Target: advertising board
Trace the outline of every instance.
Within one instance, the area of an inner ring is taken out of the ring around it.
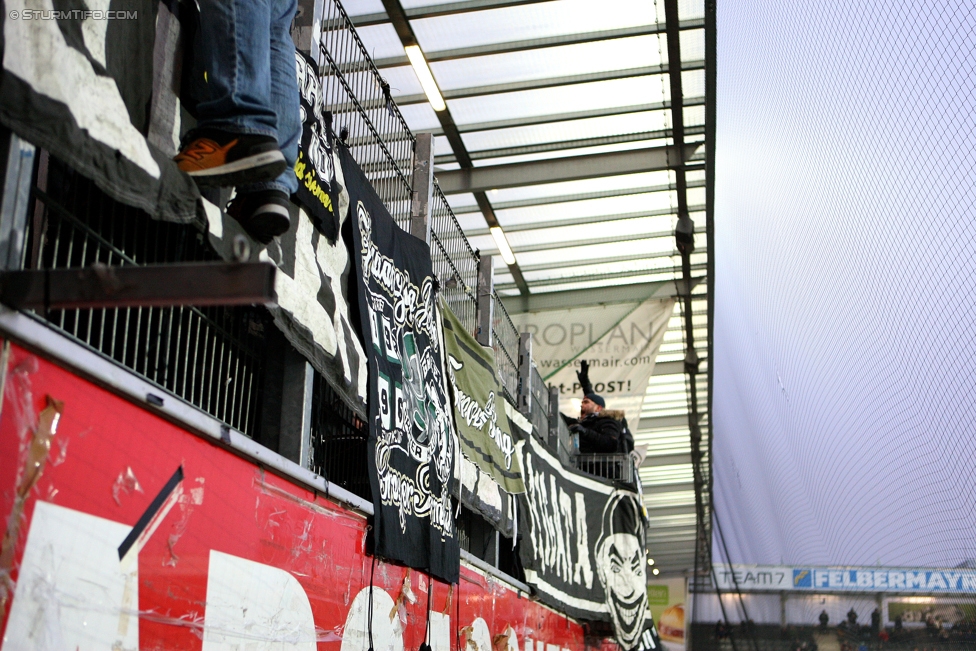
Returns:
[[[745,591],[855,592],[890,593],[950,594],[976,594],[976,571],[963,569],[917,568],[843,567],[738,565],[715,565],[715,571],[719,589],[723,592],[738,589]]]
[[[668,651],[685,651],[687,638],[685,622],[691,622],[690,604],[687,603],[687,580],[683,578],[671,578],[673,579],[653,580],[648,582],[647,590],[649,607],[654,620],[657,624],[659,634],[664,648]]]

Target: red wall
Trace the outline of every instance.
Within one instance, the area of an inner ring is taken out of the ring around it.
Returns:
[[[315,648],[349,651],[354,641],[345,626],[352,601],[370,580],[372,558],[364,553],[366,519],[325,498],[260,469],[255,464],[182,429],[14,345],[11,354],[0,423],[0,525],[15,543],[9,579],[17,583],[35,506],[44,501],[73,511],[44,508],[74,520],[95,516],[112,522],[79,525],[75,533],[60,526],[46,550],[41,550],[43,535],[38,524],[33,578],[23,577],[31,586],[55,586],[30,609],[21,604],[19,629],[13,625],[12,609],[27,587],[6,602],[4,649],[43,647],[39,634],[83,649],[86,634],[97,639],[138,635],[140,649],[183,649],[222,648],[205,628],[211,624],[232,639],[236,633],[216,624],[213,594],[208,604],[208,577],[213,551],[283,570],[295,578],[306,595],[315,627]],[[468,635],[459,638],[460,631],[482,617],[492,638],[512,628],[517,639],[495,639],[496,650],[517,645],[520,651],[581,651],[584,645],[581,626],[477,571],[464,567],[448,608],[449,586],[435,581],[432,610],[449,614],[449,621],[442,619],[434,651],[452,651],[469,638],[466,651],[487,651],[483,625],[476,624]],[[112,551],[124,528],[133,526],[178,467],[185,472],[177,500],[138,553],[138,610],[102,593],[123,580],[108,560],[95,560],[96,552],[60,549],[104,530],[110,539],[101,546]],[[35,420],[49,396],[64,404],[40,478],[31,491],[19,521],[10,522],[18,479],[22,480]],[[416,603],[404,603],[403,649],[416,650],[424,639],[427,579],[412,571],[411,581]],[[60,560],[105,577],[78,606],[69,594],[91,578],[63,578],[71,572],[53,572],[44,580],[43,564]],[[394,602],[399,597],[407,569],[378,561],[373,572],[375,589],[383,589]],[[288,626],[270,620],[248,630],[255,649],[272,648],[288,639]],[[240,595],[241,609],[272,596],[231,586],[231,594]],[[92,608],[91,620],[74,625],[71,618],[78,609]],[[139,615],[132,628],[109,629],[128,615]],[[374,639],[375,649],[399,649],[397,640]],[[46,633],[26,627],[28,621],[45,621]],[[244,629],[255,622],[243,611],[239,626]],[[225,619],[233,613],[237,605],[222,603]],[[278,572],[279,584],[287,586],[292,580]],[[142,491],[125,489],[130,486],[133,475]],[[390,614],[374,611],[374,620]],[[56,610],[49,600],[62,601]]]

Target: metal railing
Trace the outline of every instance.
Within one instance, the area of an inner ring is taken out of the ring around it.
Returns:
[[[258,398],[264,374],[263,347],[265,328],[274,327],[266,309],[259,307],[176,307],[52,310],[40,316],[67,335],[251,437],[257,426]],[[140,210],[122,204],[106,196],[93,182],[42,152],[42,173],[35,176],[24,266],[34,269],[78,268],[97,263],[118,266],[217,260],[199,228],[154,220]]]
[[[367,500],[372,499],[367,460],[367,445],[368,429],[365,422],[358,418],[353,411],[318,373],[313,383],[311,433],[312,449],[310,469],[330,481]]]
[[[586,473],[607,479],[629,483],[633,482],[635,476],[633,458],[628,454],[618,454],[578,454],[573,457],[576,468]]]
[[[435,182],[431,207],[431,249],[433,269],[441,284],[441,294],[453,312],[470,333],[474,334],[477,327],[477,300],[475,294],[477,283],[479,256],[471,247],[446,199],[439,187]]]
[[[550,396],[548,387],[533,362],[531,369],[528,388],[531,395],[531,420],[537,436],[544,441],[548,441],[550,413]]]

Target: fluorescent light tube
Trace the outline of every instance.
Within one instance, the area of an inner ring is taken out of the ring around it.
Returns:
[[[422,52],[418,45],[409,45],[404,48],[410,62],[420,82],[431,105],[435,111],[443,111],[447,108],[445,102],[432,75],[432,73]]]
[[[495,226],[490,227],[490,232],[495,241],[501,255],[507,265],[513,265],[517,263],[513,252],[508,242],[505,234],[501,227]]]

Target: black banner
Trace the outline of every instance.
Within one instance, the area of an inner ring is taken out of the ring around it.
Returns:
[[[302,124],[302,135],[298,155],[294,169],[299,185],[296,196],[301,205],[305,207],[315,227],[334,243],[338,234],[338,222],[336,202],[336,176],[333,167],[331,122],[329,114],[323,113],[323,94],[317,64],[302,51],[295,51]]]
[[[456,451],[452,430],[437,313],[437,291],[428,244],[399,229],[357,164],[344,147],[339,147],[342,169],[349,196],[361,322],[368,361],[369,463],[374,506],[375,552],[453,583],[459,578],[459,548],[450,491],[454,479]]]
[[[612,622],[617,643],[626,651],[637,649],[644,651],[660,648],[660,642],[648,608],[646,586],[645,522],[638,495],[634,491],[618,488],[608,482],[567,469],[531,435],[518,444],[526,490],[521,510],[520,528],[523,533],[520,545],[520,554],[528,584],[534,588],[542,601],[579,619]]]

